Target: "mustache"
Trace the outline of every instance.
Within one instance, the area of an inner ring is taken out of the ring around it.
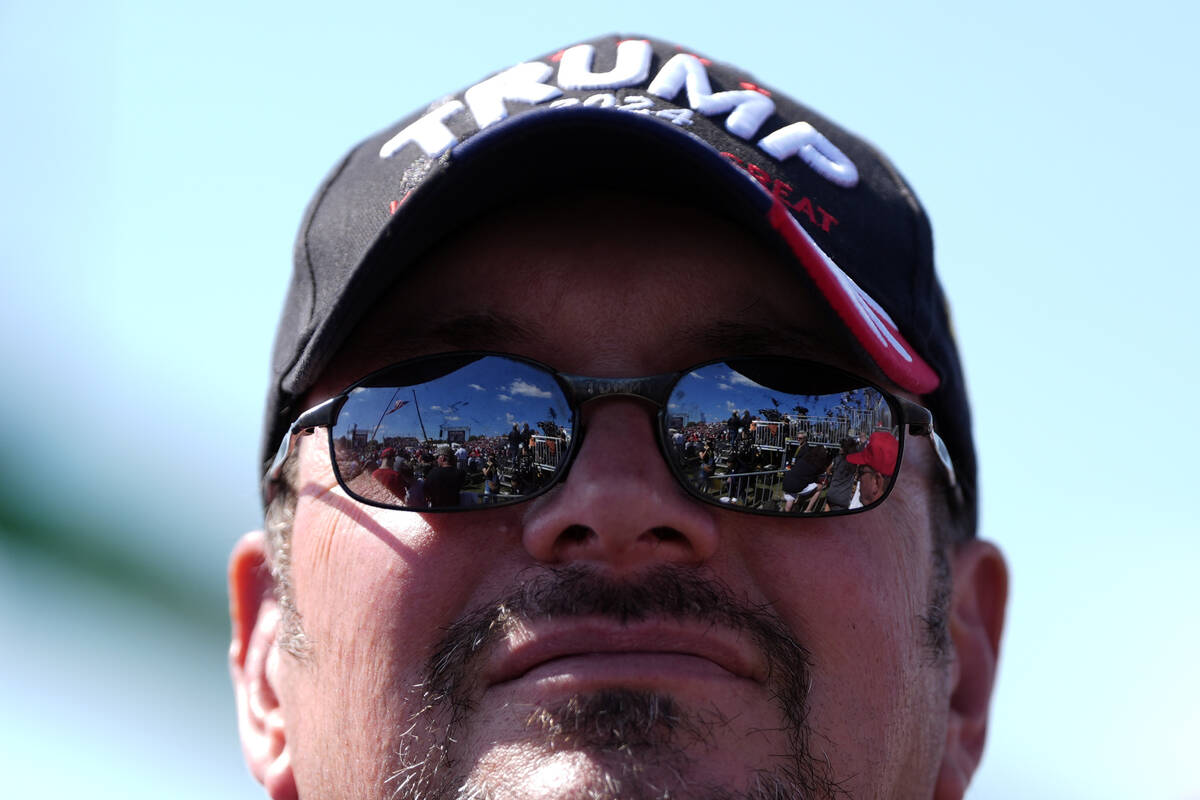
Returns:
[[[491,649],[514,629],[532,622],[578,617],[601,617],[623,624],[655,619],[723,628],[739,634],[760,652],[767,671],[763,686],[781,715],[779,731],[786,739],[773,767],[757,771],[748,790],[741,795],[713,786],[689,786],[678,774],[680,796],[702,796],[716,800],[774,800],[847,796],[830,772],[829,759],[814,757],[808,716],[812,666],[810,654],[770,605],[742,600],[722,582],[695,569],[665,563],[620,580],[593,567],[580,565],[532,568],[505,594],[467,612],[450,625],[426,666],[423,683],[415,687],[418,704],[410,731],[412,752],[427,748],[426,757],[414,760],[402,751],[392,779],[397,783],[393,797],[461,798],[470,784],[470,763],[458,763],[453,744],[467,731],[476,700],[482,693],[482,669]],[[595,797],[649,797],[638,789],[646,757],[661,765],[684,765],[687,758],[676,736],[684,736],[705,743],[717,726],[728,723],[723,709],[684,707],[667,690],[651,692],[617,687],[569,697],[548,706],[534,708],[526,722],[526,733],[548,743],[571,743],[608,756],[605,780],[629,781]]]
[[[519,623],[578,617],[603,617],[624,624],[655,618],[726,628],[746,635],[763,652],[768,669],[767,686],[780,707],[796,727],[803,726],[812,656],[767,604],[755,605],[738,599],[730,589],[715,579],[676,565],[658,565],[630,579],[617,580],[583,564],[559,568],[542,568],[495,601],[467,613],[450,625],[426,667],[425,699],[430,703],[447,703],[460,713],[470,710],[479,671],[476,666],[491,647]]]

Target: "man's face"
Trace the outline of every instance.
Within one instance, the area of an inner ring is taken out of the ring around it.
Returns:
[[[860,497],[864,506],[875,502],[882,496],[888,481],[878,472],[872,468],[864,465],[858,471],[860,486]]]
[[[277,711],[273,744],[301,798],[472,797],[663,797],[932,796],[944,765],[956,669],[938,648],[945,611],[933,555],[930,448],[918,438],[907,447],[897,489],[878,510],[819,520],[757,517],[698,503],[678,486],[656,445],[650,406],[618,396],[584,405],[586,437],[564,483],[530,502],[469,513],[426,514],[378,509],[355,503],[336,485],[323,435],[302,440],[290,579],[310,651],[301,659],[272,648],[267,674]],[[777,352],[862,370],[792,268],[743,233],[707,213],[606,194],[600,198],[516,209],[468,229],[415,268],[358,328],[308,398],[314,404],[382,365],[419,355],[463,348],[519,353],[569,373],[611,377],[658,374],[735,354]]]

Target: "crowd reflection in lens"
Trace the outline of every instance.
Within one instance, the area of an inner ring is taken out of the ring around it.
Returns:
[[[898,432],[891,403],[878,389],[831,369],[788,360],[754,359],[705,365],[680,376],[659,416],[663,446],[686,489],[712,502],[733,507],[785,514],[837,513],[879,503],[894,480],[899,453]],[[573,437],[570,404],[553,376],[535,365],[498,356],[449,356],[423,362],[350,391],[331,431],[334,460],[343,486],[358,499],[389,507],[442,510],[514,502],[551,486],[567,462]]]
[[[744,410],[719,423],[693,422],[666,430],[667,444],[678,471],[695,491],[721,504],[794,514],[828,513],[869,506],[881,498],[894,476],[899,446],[893,430],[858,431],[831,421],[782,416],[767,420]],[[397,437],[353,448],[353,436],[336,444],[342,478],[353,493],[378,503],[412,508],[439,509],[515,501],[548,485],[561,466],[570,445],[570,433],[552,421],[542,421],[537,429],[524,422],[513,424],[509,434],[455,442],[417,441],[412,437]]]
[[[530,425],[527,421],[515,422],[506,435],[461,437],[452,429],[448,435],[455,440],[435,439],[420,440],[413,436],[397,436],[369,442],[355,430],[334,441],[336,461],[343,481],[354,495],[384,505],[420,509],[440,509],[515,501],[548,485],[563,462],[570,443],[569,432],[550,419]]]
[[[681,429],[670,428],[668,435],[675,463],[697,492],[719,503],[765,511],[799,514],[830,513],[869,506],[882,498],[894,478],[899,444],[893,429],[861,432],[842,424],[840,431],[831,430],[836,424],[794,417],[760,418],[745,411],[731,416],[727,422],[691,424]]]

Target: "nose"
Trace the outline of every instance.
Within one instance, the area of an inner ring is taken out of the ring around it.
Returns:
[[[584,406],[586,433],[564,482],[531,504],[524,522],[523,541],[527,552],[544,563],[594,562],[616,572],[631,572],[648,565],[666,563],[685,565],[703,563],[715,553],[719,540],[715,515],[717,511],[689,497],[670,471],[656,443],[653,412],[644,402],[625,398],[600,399]]]

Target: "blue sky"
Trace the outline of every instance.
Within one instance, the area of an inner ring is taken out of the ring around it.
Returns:
[[[571,413],[564,394],[552,375],[541,368],[513,360],[487,356],[441,377],[414,387],[403,385],[407,380],[393,374],[351,391],[339,413],[334,437],[346,436],[351,429],[367,432],[368,441],[390,437],[437,438],[438,425],[470,427],[469,435],[488,437],[507,434],[514,423],[538,430],[538,422],[550,420],[569,426]],[[791,394],[761,385],[723,362],[699,367],[682,375],[672,389],[666,405],[672,413],[684,415],[685,423],[698,421],[719,422],[748,410],[754,419],[765,418],[761,410],[777,408],[781,414],[794,414],[799,406],[812,416],[823,417],[829,414],[844,414],[846,407],[861,411],[875,408],[880,396],[872,389],[826,394]]]
[[[1185,2],[829,3],[562,3],[340,4],[48,0],[0,5],[0,70],[4,83],[0,360],[5,374],[2,462],[8,529],[35,523],[70,533],[64,546],[166,581],[157,606],[52,550],[0,538],[0,632],[24,653],[0,666],[0,685],[19,687],[15,702],[0,703],[0,751],[15,754],[4,781],[12,796],[158,797],[259,797],[239,761],[219,628],[204,617],[182,630],[187,597],[220,598],[224,559],[237,535],[258,523],[256,461],[270,344],[288,276],[292,238],[310,193],[346,147],[413,110],[502,66],[608,30],[655,34],[744,67],[879,144],[916,187],[933,220],[937,257],[965,360],[981,460],[981,533],[1003,546],[1014,570],[1010,614],[988,751],[970,798],[1200,798],[1194,750],[1200,739],[1196,573],[1200,560],[1200,529],[1189,490],[1190,400],[1199,393],[1195,301],[1200,285],[1194,221],[1200,214],[1200,121],[1196,109],[1198,5]],[[1160,402],[1129,409],[1129,400],[1149,395]]]
[[[425,422],[428,438],[437,438],[438,425],[470,427],[470,436],[489,436],[506,435],[514,424],[527,424],[537,432],[537,422],[554,419],[566,425],[570,415],[564,396],[551,375],[531,365],[507,359],[484,358],[440,378],[396,393],[390,388],[360,388],[351,393],[340,413],[335,435],[343,435],[352,424],[373,431],[378,424],[377,437],[410,436],[423,441],[420,425]],[[386,414],[402,399],[407,404]]]

